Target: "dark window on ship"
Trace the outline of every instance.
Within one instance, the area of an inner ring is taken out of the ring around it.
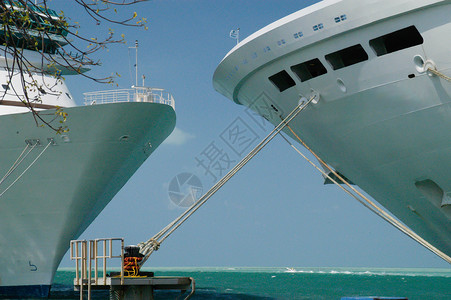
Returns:
[[[2,84],[3,89],[5,90],[9,90],[9,85],[7,84]]]
[[[295,85],[294,81],[288,73],[284,70],[267,78],[279,89],[280,93],[281,92]]]
[[[319,59],[315,58],[315,59],[310,60],[291,67],[291,70],[298,76],[301,81],[302,82],[316,77],[324,74],[328,72],[327,71],[323,64],[321,63]]]
[[[377,56],[380,56],[394,52],[411,47],[418,45],[423,44],[423,39],[421,35],[418,31],[415,26],[408,27],[371,40],[369,43],[375,52]]]
[[[368,55],[360,44],[358,44],[338,51],[327,55],[325,57],[334,70],[340,69],[349,66],[356,64],[360,62],[368,60]]]

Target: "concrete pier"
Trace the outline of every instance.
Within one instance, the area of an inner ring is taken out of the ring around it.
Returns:
[[[154,299],[154,290],[179,290],[183,294],[189,292],[184,299],[188,299],[195,293],[195,282],[193,278],[187,277],[152,277],[138,276],[136,277],[124,277],[122,283],[120,277],[107,277],[104,284],[91,284],[91,290],[108,289],[110,290],[110,299],[121,300],[129,300]],[[88,282],[86,282],[83,289],[80,285],[74,285],[75,290],[81,293],[85,292],[88,293],[88,300],[91,292],[86,289]]]

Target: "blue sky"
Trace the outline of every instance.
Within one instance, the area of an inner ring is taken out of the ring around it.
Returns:
[[[127,49],[139,39],[139,73],[146,75],[146,85],[165,89],[172,93],[176,101],[177,127],[173,136],[155,151],[80,238],[124,237],[127,244],[134,244],[148,239],[183,211],[171,202],[168,193],[169,183],[177,174],[188,173],[196,175],[201,181],[204,193],[214,184],[214,178],[197,163],[209,146],[214,145],[233,161],[237,161],[245,155],[230,149],[224,139],[224,132],[238,121],[251,129],[257,141],[263,138],[270,127],[262,128],[250,117],[246,108],[235,104],[213,90],[212,83],[213,72],[220,61],[236,42],[229,37],[230,30],[239,28],[242,39],[264,26],[317,1],[259,0],[155,0],[125,10],[129,12],[137,10],[139,15],[148,19],[149,30],[117,28],[116,32],[125,33],[128,44],[113,47],[99,55],[103,65],[90,71],[90,75],[99,77],[117,72],[123,75],[117,81],[120,88],[128,88],[134,83],[134,52]],[[252,160],[199,210],[193,217],[171,236],[150,259],[145,266],[263,266],[312,267],[448,267],[448,265],[374,215],[335,186],[323,184],[322,176],[289,147],[281,137],[277,137]],[[72,1],[52,0],[50,5],[83,25],[81,32],[91,34],[98,29]],[[79,76],[67,78],[67,82],[78,104],[83,105],[83,92],[110,89],[109,86],[97,84]],[[74,266],[67,257],[63,261],[62,266]]]

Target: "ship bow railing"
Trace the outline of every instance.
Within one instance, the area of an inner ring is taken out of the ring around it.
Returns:
[[[163,89],[156,88],[140,87],[134,87],[131,89],[122,89],[102,91],[90,92],[84,93],[84,101],[85,105],[91,105],[111,103],[126,102],[144,102],[157,103],[169,105],[175,109],[175,102],[173,96],[168,92]]]

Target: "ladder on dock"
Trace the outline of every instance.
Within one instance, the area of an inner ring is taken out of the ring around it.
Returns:
[[[125,300],[130,299],[153,299],[154,290],[180,290],[182,294],[189,290],[191,291],[184,299],[188,299],[195,293],[195,282],[193,278],[189,277],[154,277],[152,272],[141,272],[136,276],[129,276],[124,267],[124,238],[103,238],[105,239],[85,240],[72,240],[70,244],[70,254],[71,260],[75,260],[76,274],[74,281],[74,289],[80,292],[80,299],[82,300],[86,291],[88,300],[90,300],[92,290],[109,289],[110,293],[111,299]],[[109,275],[107,272],[107,262],[112,259],[120,262],[120,272],[113,272]]]

